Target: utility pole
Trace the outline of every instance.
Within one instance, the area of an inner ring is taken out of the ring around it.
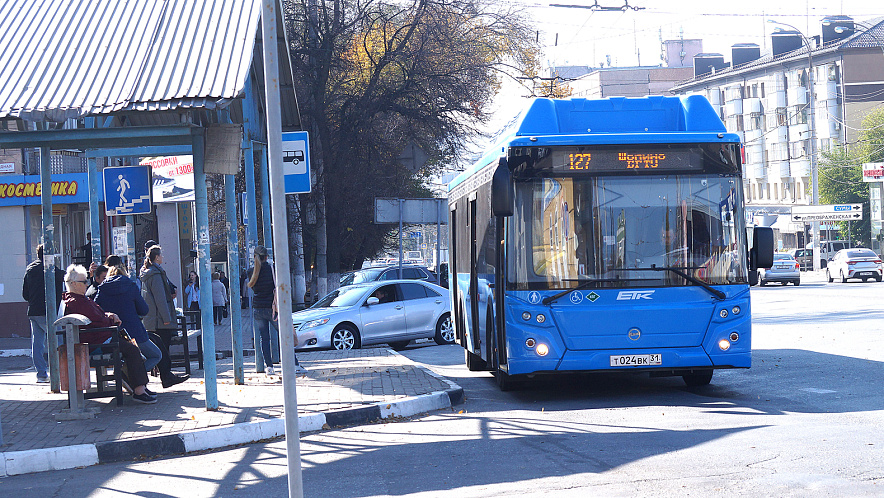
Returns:
[[[280,7],[278,0],[263,2],[262,20],[264,76],[268,140],[267,152],[269,163],[272,218],[276,222],[272,230],[276,272],[276,292],[278,312],[278,327],[280,331],[280,356],[282,367],[289,497],[303,497],[303,488],[300,451],[298,409],[296,389],[295,361],[293,332],[289,253],[283,166],[282,161],[282,137],[279,80],[279,57],[276,33],[277,11]]]

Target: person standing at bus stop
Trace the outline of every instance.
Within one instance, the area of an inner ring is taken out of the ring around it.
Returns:
[[[276,375],[273,366],[270,339],[270,328],[274,328],[274,333],[279,333],[278,324],[278,313],[274,275],[271,265],[267,263],[268,254],[265,247],[259,245],[254,250],[254,267],[247,285],[254,292],[253,303],[253,318],[260,337],[261,349],[266,367],[265,372],[267,376]],[[297,357],[295,356],[296,374],[302,374],[307,372],[298,363]],[[256,364],[257,362],[258,347],[256,343]]]
[[[47,341],[49,329],[46,316],[45,282],[44,277],[44,247],[41,243],[37,248],[37,259],[30,264],[26,269],[23,281],[22,297],[29,303],[27,312],[32,336],[32,357],[33,365],[36,370],[38,384],[49,382],[47,357],[46,359]],[[64,289],[64,272],[55,267],[55,297],[54,306],[58,308]]]

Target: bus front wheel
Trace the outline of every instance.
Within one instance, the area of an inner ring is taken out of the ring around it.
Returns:
[[[689,374],[681,375],[686,385],[690,387],[695,387],[708,385],[710,383],[713,376],[713,370],[707,371],[694,372]]]
[[[505,392],[514,390],[519,388],[523,385],[523,381],[518,380],[514,377],[500,370],[496,370],[494,375],[495,375],[500,390]]]

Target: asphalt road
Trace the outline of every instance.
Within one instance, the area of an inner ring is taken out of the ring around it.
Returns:
[[[884,396],[880,387],[884,371],[884,308],[881,301],[884,283],[824,284],[821,276],[805,276],[802,286],[753,288],[753,369],[717,372],[710,387],[686,388],[680,378],[605,375],[556,377],[539,381],[523,391],[500,392],[490,374],[467,372],[459,346],[412,345],[404,354],[463,385],[468,400],[454,409],[404,421],[311,434],[302,438],[303,478],[307,496],[578,496],[883,496],[884,487]],[[269,442],[193,456],[12,477],[0,480],[0,494],[11,496],[286,496],[286,461],[282,442]]]

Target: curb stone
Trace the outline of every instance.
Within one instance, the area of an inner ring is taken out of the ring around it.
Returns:
[[[283,417],[161,436],[0,453],[0,477],[89,466],[98,464],[177,455],[250,443],[284,436],[286,422]],[[417,366],[429,374],[447,383],[449,389],[389,402],[381,402],[353,408],[326,412],[299,415],[299,429],[302,434],[336,427],[362,425],[395,417],[406,417],[451,407],[464,402],[464,391],[460,386],[422,366]]]

